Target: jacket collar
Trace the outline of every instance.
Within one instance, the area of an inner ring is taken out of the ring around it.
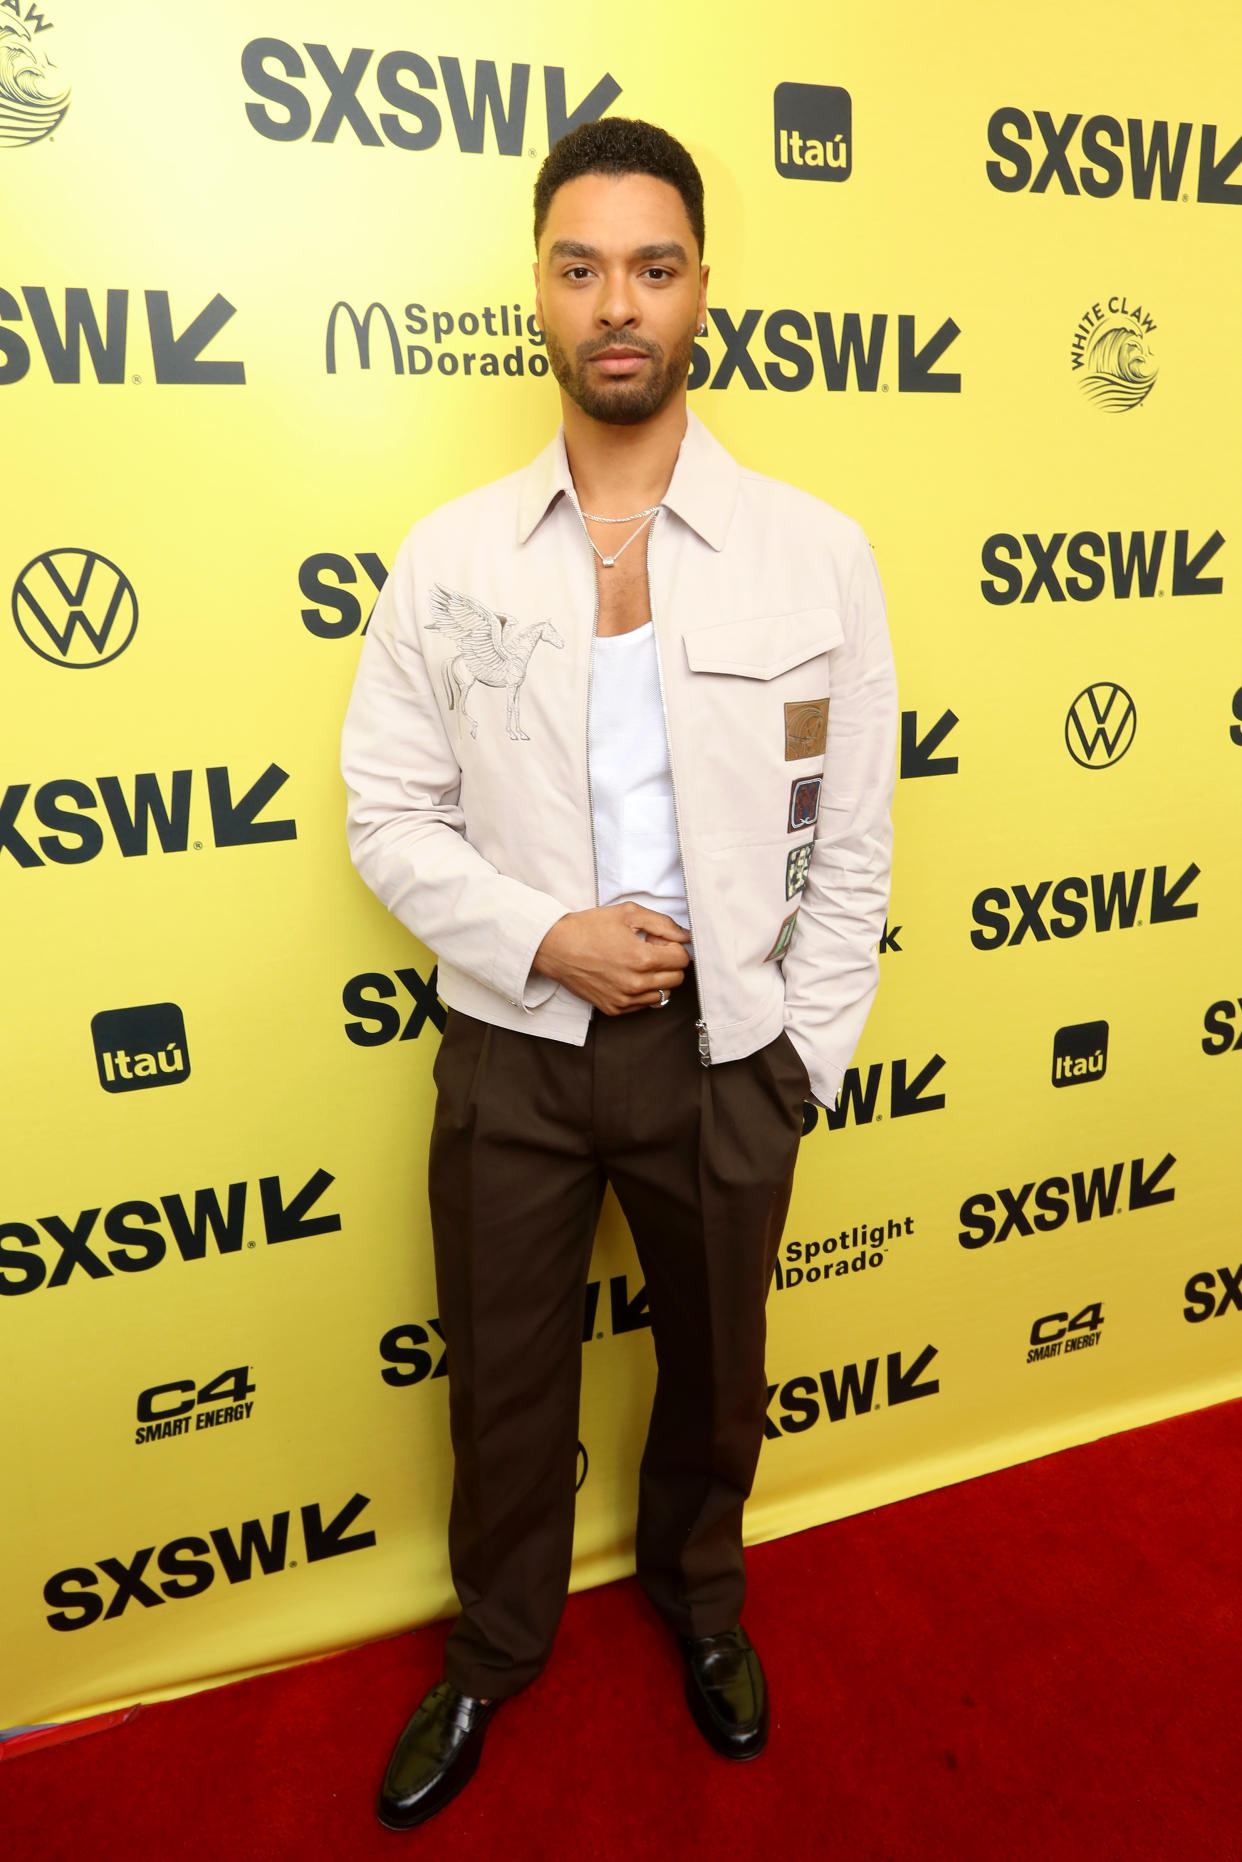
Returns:
[[[692,411],[688,411],[686,429],[664,504],[716,551],[724,546],[737,497],[741,468]],[[524,544],[552,505],[562,494],[575,502],[562,429],[520,475],[516,541]]]

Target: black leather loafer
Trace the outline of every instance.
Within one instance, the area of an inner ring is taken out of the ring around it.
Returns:
[[[457,1692],[443,1680],[428,1693],[404,1729],[392,1753],[377,1804],[379,1823],[392,1830],[411,1829],[432,1817],[462,1790],[476,1770],[488,1722],[499,1701],[484,1702]]]
[[[747,1760],[761,1753],[768,1736],[769,1713],[766,1683],[760,1660],[741,1625],[725,1633],[696,1639],[682,1639],[681,1646],[687,1669],[686,1698],[698,1728],[714,1749],[730,1759]]]

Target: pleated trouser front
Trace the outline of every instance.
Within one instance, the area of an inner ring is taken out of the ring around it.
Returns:
[[[446,1648],[446,1676],[462,1693],[499,1699],[529,1683],[547,1659],[567,1594],[572,1549],[585,1295],[595,1229],[605,1185],[611,1183],[631,1230],[645,1280],[657,1361],[657,1382],[639,1482],[635,1562],[647,1595],[675,1634],[701,1637],[735,1625],[743,1600],[742,1510],[754,1478],[766,1411],[764,1302],[786,1214],[801,1124],[806,1073],[784,1034],[749,1058],[704,1068],[698,1058],[693,981],[675,989],[668,1007],[612,1018],[594,1014],[583,1048],[497,1028],[451,1010],[434,1071],[438,1097],[431,1142],[429,1184],[440,1314],[447,1350],[455,1476],[449,1531],[450,1562],[462,1610]]]

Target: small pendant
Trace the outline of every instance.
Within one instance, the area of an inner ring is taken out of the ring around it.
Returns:
[[[608,556],[606,557],[601,557],[601,562],[602,566],[607,567],[615,566],[616,556]]]

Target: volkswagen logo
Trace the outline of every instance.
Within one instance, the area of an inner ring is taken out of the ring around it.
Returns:
[[[1090,769],[1110,767],[1120,760],[1132,744],[1138,717],[1133,699],[1122,687],[1106,680],[1089,685],[1075,698],[1066,718],[1065,738],[1070,754],[1080,766]]]
[[[117,565],[94,551],[77,548],[59,548],[42,553],[20,571],[13,590],[12,611],[19,633],[32,650],[53,664],[78,669],[103,665],[116,658],[131,642],[138,622],[137,598],[130,580]]]

